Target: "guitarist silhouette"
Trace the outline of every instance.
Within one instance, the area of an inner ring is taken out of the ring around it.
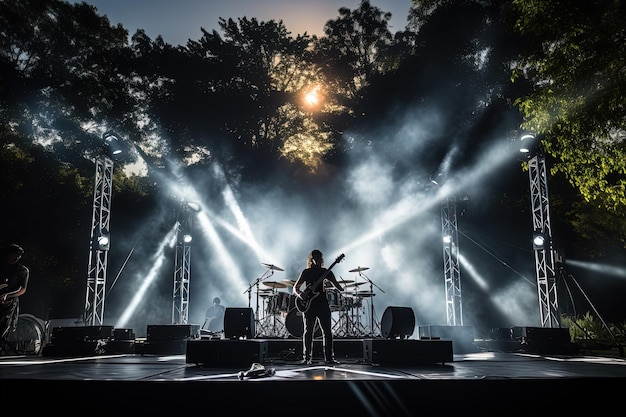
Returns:
[[[324,357],[326,364],[338,364],[334,357],[331,312],[328,300],[325,294],[324,281],[330,284],[339,291],[344,291],[331,270],[333,266],[342,261],[344,257],[342,253],[329,268],[324,268],[324,259],[321,251],[315,249],[308,255],[307,266],[301,273],[294,285],[295,300],[296,308],[302,313],[304,329],[303,338],[303,358],[302,363],[312,364],[313,332],[317,322],[322,330]]]

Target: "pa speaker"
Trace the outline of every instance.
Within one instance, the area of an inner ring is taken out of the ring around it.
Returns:
[[[254,314],[252,308],[226,308],[224,316],[224,337],[227,339],[237,339],[241,338],[248,339],[253,338],[255,334],[255,323]]]
[[[400,338],[401,339],[410,337],[413,333],[415,328],[415,316],[413,310],[408,307],[392,307],[390,306],[384,311],[381,322],[381,333],[383,337],[390,339]]]

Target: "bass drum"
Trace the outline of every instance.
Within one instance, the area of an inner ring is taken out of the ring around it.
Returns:
[[[10,347],[16,354],[29,355],[38,355],[41,351],[45,343],[46,325],[44,321],[29,314],[20,314],[18,318],[16,330],[8,334],[6,340]]]
[[[303,315],[297,308],[293,308],[287,315],[285,321],[285,325],[290,335],[295,338],[300,338],[303,336],[304,330]],[[316,321],[314,333],[314,338],[322,337],[322,332],[320,327]]]

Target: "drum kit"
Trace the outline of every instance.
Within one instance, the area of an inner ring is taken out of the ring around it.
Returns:
[[[301,337],[303,333],[302,313],[295,306],[295,295],[292,290],[296,280],[269,280],[275,271],[284,272],[282,268],[271,264],[261,263],[266,269],[263,275],[255,280],[246,291],[249,295],[249,308],[251,303],[251,296],[252,288],[256,288],[256,337]],[[332,287],[325,286],[325,292],[333,317],[334,324],[332,330],[337,337],[352,337],[373,334],[375,330],[374,311],[373,312],[374,283],[362,274],[369,267],[358,267],[348,272],[355,272],[359,274],[356,280],[345,280],[341,278],[338,281],[345,291],[339,291]],[[370,321],[369,326],[364,325],[362,318],[365,313],[365,300],[369,300],[370,312]],[[313,337],[321,337],[321,331],[317,325]],[[369,290],[361,290],[361,286],[369,283]],[[359,282],[359,278],[365,278]]]

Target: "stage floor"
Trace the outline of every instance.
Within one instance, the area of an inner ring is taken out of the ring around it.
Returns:
[[[430,363],[400,360],[385,360],[382,364],[356,357],[340,358],[341,364],[328,366],[319,360],[312,365],[300,365],[296,358],[280,357],[266,358],[261,366],[273,375],[240,380],[240,373],[253,366],[210,366],[190,360],[189,353],[177,354],[135,353],[64,356],[22,355],[0,355],[0,399],[6,403],[11,398],[30,396],[28,406],[41,412],[59,411],[89,413],[161,415],[172,412],[225,412],[232,416],[256,412],[279,415],[323,413],[329,416],[344,414],[367,416],[401,416],[432,412],[448,415],[455,413],[466,415],[502,415],[508,413],[532,412],[541,415],[551,412],[579,412],[584,408],[593,407],[594,413],[609,412],[621,400],[611,395],[622,392],[626,376],[626,359],[581,353],[571,354],[544,354],[490,350],[482,347],[473,352],[452,355],[449,361]]]

